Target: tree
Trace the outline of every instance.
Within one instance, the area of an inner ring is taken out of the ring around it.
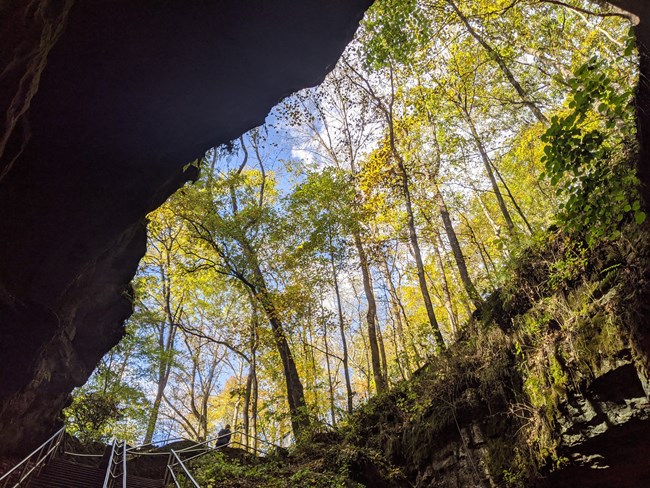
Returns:
[[[343,373],[346,387],[347,411],[352,413],[354,393],[351,386],[349,359],[345,319],[343,311],[339,281],[339,274],[344,262],[349,258],[349,235],[358,235],[358,215],[355,209],[354,201],[355,195],[349,174],[342,170],[333,167],[320,172],[309,172],[304,182],[297,186],[290,196],[289,209],[294,217],[292,231],[304,235],[303,242],[300,246],[300,251],[314,260],[317,253],[322,252],[328,257],[335,296],[342,350]],[[327,353],[328,368],[329,370],[329,353]]]
[[[272,177],[267,175],[259,151],[259,133],[255,133],[251,139],[260,170],[245,169],[245,160],[237,170],[220,175],[209,174],[198,185],[185,188],[176,208],[178,214],[186,223],[190,235],[200,243],[200,247],[192,251],[201,264],[212,268],[219,273],[234,279],[247,288],[264,312],[271,326],[275,343],[281,359],[286,385],[287,396],[294,434],[298,436],[310,423],[306,406],[303,387],[287,338],[275,298],[262,267],[261,248],[271,242],[269,226],[276,217],[269,202],[275,195]]]
[[[183,310],[186,294],[182,281],[184,277],[180,252],[180,244],[183,228],[167,209],[163,208],[150,216],[148,239],[148,251],[141,264],[142,277],[137,287],[138,291],[135,314],[131,320],[150,328],[155,346],[149,351],[152,362],[152,374],[156,390],[143,443],[147,444],[152,441],[158,419],[160,408],[173,366],[178,326]]]

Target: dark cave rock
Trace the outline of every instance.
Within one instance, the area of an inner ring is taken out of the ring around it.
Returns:
[[[209,148],[229,141],[262,122],[271,107],[293,91],[320,82],[351,38],[370,0],[239,1],[235,0],[165,1],[143,0],[3,0],[0,4],[0,62],[4,70],[0,92],[0,108],[7,113],[0,136],[0,337],[0,430],[3,434],[2,452],[27,451],[53,432],[71,389],[84,383],[100,358],[123,337],[123,322],[131,313],[130,281],[145,250],[145,216],[195,174],[182,168]]]
[[[638,174],[643,186],[642,191],[646,207],[650,202],[650,3],[646,0],[609,0],[610,3],[634,15],[633,21],[636,25],[634,29],[640,56],[639,77],[639,82],[636,93],[636,108],[638,137],[640,144],[640,150],[638,166]]]

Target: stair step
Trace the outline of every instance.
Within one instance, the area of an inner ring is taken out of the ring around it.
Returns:
[[[127,488],[164,488],[163,480],[157,480],[146,478],[139,477],[135,476],[127,476]]]
[[[42,469],[38,476],[34,477],[29,484],[30,488],[98,488],[102,486],[105,475],[105,470],[82,465],[59,459],[53,459]],[[163,480],[157,480],[127,475],[127,488],[164,488]],[[121,479],[116,484],[116,488],[120,487]]]
[[[31,481],[30,488],[97,488],[102,486],[104,475],[104,470],[95,468],[57,459],[53,459],[46,465],[38,476]]]

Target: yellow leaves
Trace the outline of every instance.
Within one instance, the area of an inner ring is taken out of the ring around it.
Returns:
[[[369,196],[377,192],[377,188],[392,186],[396,177],[395,168],[390,148],[386,136],[377,148],[370,153],[365,161],[359,174],[359,186],[364,195]]]
[[[235,376],[229,376],[226,380],[219,392],[209,398],[208,418],[208,429],[216,432],[226,424],[233,423],[234,415],[238,405],[241,401],[240,396],[236,394],[240,387],[238,380]],[[237,426],[233,425],[231,430],[235,430]]]

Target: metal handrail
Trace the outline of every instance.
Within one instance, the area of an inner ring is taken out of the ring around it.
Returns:
[[[95,454],[79,453],[67,451],[63,451],[62,454],[79,457],[99,457],[99,458],[103,457],[103,454]]]
[[[122,488],[127,488],[127,445],[126,441],[123,441],[122,456]]]
[[[201,488],[200,486],[192,476],[187,468],[181,459],[176,451],[172,450],[170,452],[170,460],[168,463],[165,479],[166,484],[170,482],[169,476],[170,474],[175,486],[179,488],[181,486],[174,472],[174,468],[178,466],[182,469],[183,473],[192,484],[196,488]],[[175,458],[175,461],[172,459]]]
[[[178,481],[171,465],[169,465],[168,464],[166,474],[165,472],[164,485],[166,486],[172,482],[173,480],[173,482],[176,487],[180,487],[179,481]]]
[[[168,455],[168,460],[165,473],[164,476],[164,486],[167,486],[170,482],[169,477],[171,473],[171,475],[176,485],[178,485],[176,478],[173,472],[172,465],[172,455],[170,451]]]
[[[194,488],[200,488],[200,487],[189,471],[185,463],[200,457],[206,454],[220,450],[228,445],[239,445],[260,454],[266,454],[265,452],[252,446],[247,446],[240,441],[234,440],[226,444],[220,445],[210,448],[207,444],[212,441],[237,434],[259,441],[275,448],[280,448],[282,447],[269,441],[251,435],[239,430],[227,434],[221,435],[179,450],[170,450],[168,459],[167,468],[165,472],[164,481],[165,486],[172,484],[177,488],[182,488],[180,482],[175,471],[179,467],[190,482]],[[183,460],[179,455],[183,453],[185,454],[198,453],[187,457]]]
[[[237,432],[251,439],[255,439],[273,447],[278,449],[282,449],[282,446],[280,446],[264,439],[254,436],[251,435],[241,431]],[[253,449],[258,451],[260,452],[264,452],[257,449],[253,448]],[[239,444],[243,445],[241,442]]]
[[[202,456],[206,454],[220,450],[221,447],[226,447],[224,446],[218,446],[214,448],[209,448],[201,449],[198,453],[184,459],[184,462],[187,463],[187,462]],[[194,451],[185,451],[188,452],[196,452]]]
[[[250,449],[256,453],[261,454],[259,455],[264,455],[268,454],[267,452],[252,446],[248,446],[244,444],[240,441],[232,441],[231,445],[235,444],[240,446],[245,449]],[[224,447],[222,446],[221,446],[219,447]]]
[[[0,478],[0,488],[18,488],[35,473],[39,471],[61,446],[64,439],[65,427],[61,429]],[[200,487],[189,471],[185,463],[202,455],[219,450],[227,445],[225,444],[209,448],[209,443],[219,439],[237,434],[258,440],[270,446],[280,447],[273,443],[238,430],[231,433],[218,436],[180,450],[171,450],[165,476],[165,483],[173,482],[176,487],[180,487],[179,481],[175,472],[175,468],[180,468],[181,472],[192,484],[196,488]],[[153,453],[141,453],[133,452],[133,448],[128,448],[126,441],[120,442],[113,440],[102,488],[112,488],[118,478],[122,477],[122,486],[126,488],[127,468],[127,457],[129,453],[136,455],[153,455]],[[264,455],[264,452],[251,446],[245,446],[241,441],[231,441],[228,445],[241,445]],[[187,458],[183,461],[180,456],[181,453],[198,453]],[[96,457],[97,455],[74,453],[68,453],[74,455]],[[13,485],[8,484],[17,476],[17,480]],[[20,476],[17,475],[21,467]]]
[[[148,446],[150,446],[154,448],[160,446],[157,446],[153,441],[148,443],[147,443],[136,446],[129,447],[127,451],[137,451]],[[167,444],[177,441],[186,440],[185,438],[181,437],[173,437],[175,438],[170,438],[164,441],[166,445]],[[140,454],[142,453],[137,453]]]
[[[116,447],[117,441],[113,440],[111,447],[111,452],[108,460],[106,472],[102,488],[107,488],[110,486],[111,478],[111,473],[113,465],[113,461],[115,454]]]
[[[22,465],[22,469],[16,483],[12,485],[12,488],[17,488],[33,474],[36,470],[40,470],[43,466],[53,455],[62,443],[65,427],[63,427],[10,470],[0,478],[0,488],[6,488],[10,482],[12,477],[16,474]],[[34,457],[36,459],[33,465],[30,464]]]
[[[106,471],[102,488],[112,488],[115,480],[121,477],[122,479],[122,487],[126,487],[127,467],[126,469],[127,451],[127,446],[126,441],[119,444],[117,440],[113,440],[111,447],[111,452],[108,461]],[[121,467],[121,473],[117,470]],[[122,456],[121,460],[118,458]],[[121,447],[121,454],[120,451],[120,445]]]
[[[184,463],[192,460],[211,452],[217,451],[226,446],[237,442],[238,441],[229,442],[228,444],[216,445],[211,449],[208,444],[213,441],[226,437],[229,437],[237,433],[241,433],[240,430],[226,434],[219,435],[197,444],[175,451],[177,457],[180,459],[179,453],[183,453],[186,454],[199,452],[199,453],[185,458]],[[168,469],[172,464],[171,453],[168,463]],[[174,479],[176,479],[172,469],[171,473]],[[242,445],[244,444],[238,443]]]
[[[211,448],[207,447],[204,449],[184,449],[181,451],[175,451],[175,455],[180,458],[178,455],[181,452],[186,453],[199,452],[193,456],[187,457],[183,460],[183,468],[186,469],[185,463],[201,457],[209,453],[218,451],[227,446],[238,445],[242,447],[251,449],[257,453],[262,454],[266,454],[265,452],[252,446],[247,446],[240,441],[232,441],[232,442]],[[176,464],[171,464],[171,454],[167,467],[176,486],[179,486],[174,472],[172,468]],[[169,482],[169,478],[165,477],[165,483]]]
[[[189,446],[186,448],[180,449],[175,452],[184,452],[186,451],[195,449],[200,446],[206,445],[211,442],[219,439],[225,437],[231,436],[238,433],[243,433],[240,431],[236,430],[236,431],[228,433],[228,434],[219,435],[208,439],[200,443],[194,444],[193,446]]]

